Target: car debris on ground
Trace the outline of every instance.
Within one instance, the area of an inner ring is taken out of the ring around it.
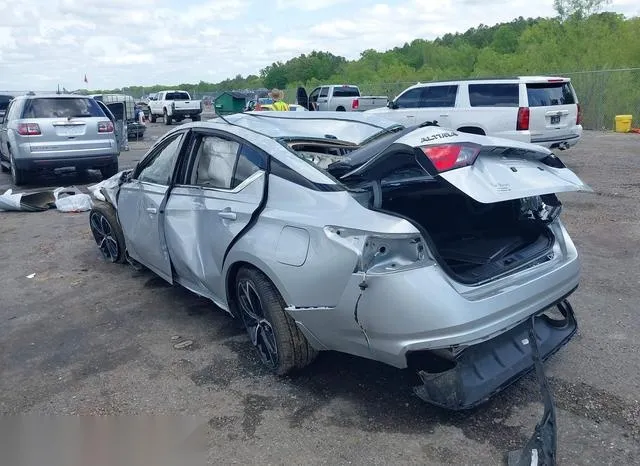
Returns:
[[[81,212],[90,210],[92,206],[92,201],[89,195],[81,192],[78,188],[72,187],[69,188],[59,187],[40,191],[22,192],[14,193],[11,188],[0,195],[0,211],[14,211],[37,212],[45,211],[54,208],[61,212]]]

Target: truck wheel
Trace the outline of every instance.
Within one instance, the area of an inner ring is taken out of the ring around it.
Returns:
[[[263,364],[276,374],[283,375],[306,366],[311,363],[318,353],[308,342],[294,321],[284,309],[284,303],[279,293],[275,287],[264,274],[253,268],[244,267],[239,270],[235,282],[235,297],[239,314],[253,344],[256,348]]]
[[[12,182],[15,186],[21,186],[27,183],[28,177],[28,172],[25,170],[19,169],[16,167],[15,162],[12,155],[10,155],[10,167]]]
[[[163,112],[165,125],[171,125],[172,121],[171,117],[168,114],[166,109],[165,108]]]
[[[337,107],[336,111],[343,112],[347,110],[342,106],[338,106],[340,107]]]
[[[156,115],[155,115],[152,113],[150,113],[149,118],[150,118],[150,122],[152,123],[156,123]]]
[[[191,117],[192,122],[196,122],[201,121],[201,117],[200,115],[196,115]]]

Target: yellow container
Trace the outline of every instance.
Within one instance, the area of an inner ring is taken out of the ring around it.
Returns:
[[[615,132],[623,133],[630,132],[632,125],[632,115],[616,115],[615,118]]]

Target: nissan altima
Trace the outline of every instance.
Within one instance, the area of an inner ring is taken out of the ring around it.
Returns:
[[[93,235],[106,260],[141,264],[169,282],[208,298],[243,324],[263,363],[279,375],[310,365],[319,351],[334,350],[417,371],[422,382],[414,390],[425,401],[451,409],[471,408],[507,386],[533,368],[528,329],[533,321],[541,356],[547,358],[571,339],[578,325],[567,297],[578,287],[580,272],[578,253],[560,218],[562,206],[556,194],[590,189],[550,151],[539,146],[455,131],[428,124],[406,128],[373,115],[335,112],[246,113],[177,126],[156,142],[134,170],[123,172],[100,184],[89,218]]]

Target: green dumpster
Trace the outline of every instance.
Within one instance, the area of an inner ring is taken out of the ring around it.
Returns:
[[[215,110],[217,114],[230,114],[243,112],[246,105],[246,99],[245,95],[237,92],[223,92],[214,101]]]

